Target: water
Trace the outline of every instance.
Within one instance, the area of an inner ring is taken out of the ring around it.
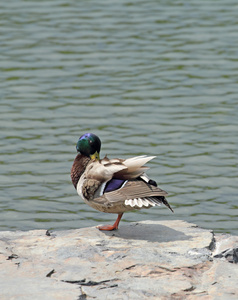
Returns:
[[[168,199],[175,211],[174,215],[166,208],[157,208],[124,214],[122,223],[142,220],[183,219],[216,231],[237,234],[238,138],[237,132],[238,118],[238,53],[237,48],[238,40],[237,1],[116,1],[32,1],[14,0],[0,3],[1,24],[0,47],[0,86],[1,90],[0,109],[0,230],[63,229],[86,227],[114,221],[116,216],[95,211],[83,203],[77,195],[70,181],[70,169],[76,153],[75,145],[79,136],[86,132],[93,132],[100,136],[102,143],[102,156],[127,158],[134,155],[149,154],[158,157],[149,163],[149,175],[158,182],[160,187],[169,192]]]

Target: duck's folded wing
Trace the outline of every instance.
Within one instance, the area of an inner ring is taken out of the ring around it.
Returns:
[[[118,189],[114,191],[104,193],[101,197],[96,198],[92,201],[100,203],[104,202],[106,204],[108,203],[112,205],[121,204],[129,207],[140,208],[147,208],[149,207],[163,204],[173,211],[169,204],[165,198],[167,192],[159,188],[152,185],[148,184],[142,180],[130,180],[125,183],[122,188]]]

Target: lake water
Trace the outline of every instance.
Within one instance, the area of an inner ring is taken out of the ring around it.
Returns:
[[[0,2],[1,33],[0,38],[0,85],[1,89],[0,110],[0,230],[54,229],[58,230],[91,226],[115,221],[116,215],[97,212],[82,202],[70,181],[70,169],[76,154],[75,143],[84,132],[93,132],[101,137],[102,143],[102,156],[126,158],[131,156],[145,154],[158,156],[149,165],[148,175],[156,180],[169,194],[168,200],[175,211],[174,215],[165,207],[126,213],[121,223],[144,220],[182,219],[216,231],[237,234],[238,214],[237,194],[238,180],[238,6],[237,0],[219,1],[112,1],[34,1],[13,0]]]

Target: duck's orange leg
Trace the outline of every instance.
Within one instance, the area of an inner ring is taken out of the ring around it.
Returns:
[[[120,213],[120,215],[119,213],[116,221],[113,225],[106,225],[96,227],[100,230],[109,231],[111,231],[119,228],[118,227],[118,226],[123,214],[124,213]]]

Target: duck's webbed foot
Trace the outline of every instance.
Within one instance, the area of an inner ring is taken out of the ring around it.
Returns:
[[[119,214],[118,213],[118,217],[116,221],[113,225],[107,225],[97,226],[97,227],[99,230],[110,231],[118,229],[118,226],[123,214],[123,213]]]

